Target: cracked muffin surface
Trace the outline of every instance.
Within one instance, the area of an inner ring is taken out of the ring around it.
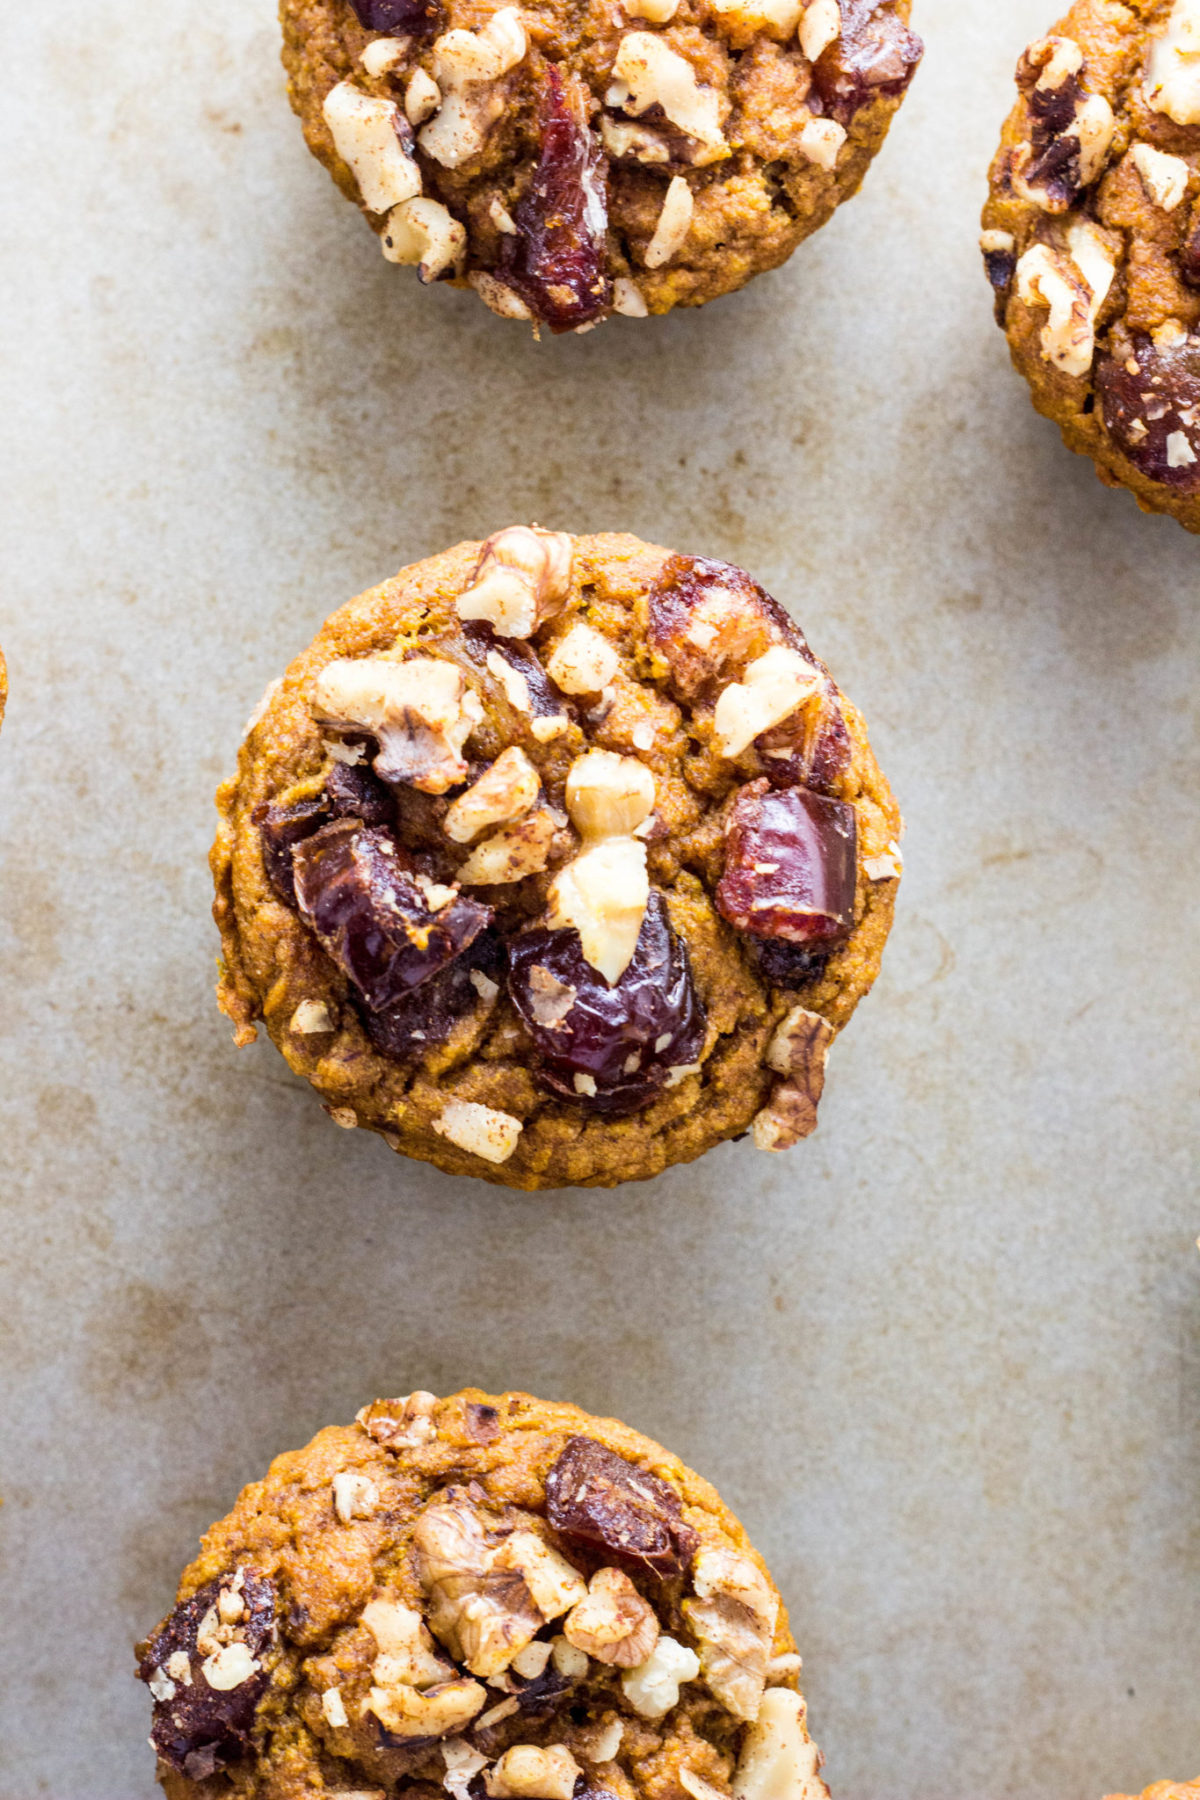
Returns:
[[[910,0],[595,0],[569,6],[558,0],[499,6],[486,0],[280,0],[290,97],[310,149],[376,229],[388,260],[417,266],[420,279],[468,282],[494,312],[558,331],[588,329],[613,311],[637,317],[706,302],[777,266],[857,190],[915,71],[923,47],[908,25]]]
[[[1046,37],[1028,46],[1017,68],[1018,97],[992,168],[980,242],[1014,363],[1029,383],[1036,408],[1057,423],[1069,448],[1092,458],[1103,483],[1129,488],[1144,511],[1169,513],[1191,531],[1200,531],[1200,0],[1079,0]]]
[[[154,1699],[153,1745],[168,1800],[313,1800],[326,1793],[361,1800],[829,1800],[799,1687],[800,1662],[778,1591],[744,1530],[711,1486],[667,1451],[619,1422],[527,1396],[467,1390],[444,1400],[422,1391],[365,1406],[353,1426],[324,1429],[303,1451],[282,1455],[204,1538],[200,1554],[183,1574],[174,1609],[138,1649],[138,1672]]]
[[[517,526],[427,559],[341,608],[265,697],[240,749],[238,774],[219,791],[220,826],[212,858],[224,959],[218,1001],[246,1043],[261,1018],[293,1069],[313,1083],[338,1124],[373,1128],[406,1155],[523,1189],[644,1179],[749,1130],[763,1150],[785,1150],[814,1129],[828,1048],[877,975],[901,872],[898,811],[856,714],[785,611],[742,570],[611,535],[581,537]]]

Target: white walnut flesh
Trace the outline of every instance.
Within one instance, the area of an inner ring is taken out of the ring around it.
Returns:
[[[385,259],[400,265],[417,267],[419,280],[427,285],[460,264],[466,248],[466,229],[441,202],[425,197],[418,197],[399,204],[389,214],[381,241]]]
[[[369,95],[345,80],[330,90],[323,104],[323,115],[338,154],[354,174],[364,206],[372,213],[384,213],[421,193],[421,178],[417,165],[401,141],[400,130],[404,123],[396,103]]]
[[[1164,30],[1153,42],[1148,59],[1144,92],[1148,105],[1182,126],[1200,124],[1200,0],[1176,0]]]
[[[548,898],[548,923],[554,928],[573,927],[579,932],[583,956],[612,986],[618,981],[633,958],[649,898],[649,881],[644,843],[632,837],[604,838],[588,846],[554,878]]]
[[[652,33],[636,31],[623,35],[613,69],[614,82],[606,97],[609,104],[637,117],[656,107],[679,129],[711,153],[707,160],[727,154],[728,148],[721,126],[721,101],[716,89],[699,84],[692,64]]]
[[[632,835],[654,809],[657,790],[652,772],[637,759],[604,750],[590,750],[574,760],[568,773],[566,788],[566,807],[572,822],[585,840]]]
[[[821,674],[795,650],[778,644],[750,664],[741,682],[728,685],[720,694],[714,712],[714,727],[722,756],[732,759],[740,755],[757,737],[788,718],[821,688]]]
[[[420,149],[447,169],[456,169],[482,152],[488,131],[503,110],[504,97],[493,85],[527,56],[528,39],[516,8],[504,7],[480,30],[454,29],[437,39],[432,48],[433,80],[441,96],[438,110],[419,135]]]
[[[529,638],[540,624],[560,610],[570,591],[573,545],[569,535],[544,531],[534,527],[511,527],[495,534],[484,544],[470,587],[457,599],[456,608],[459,618],[487,622],[499,637]]]
[[[764,1694],[757,1719],[746,1731],[731,1786],[734,1800],[827,1800],[827,1790],[819,1776],[819,1754],[806,1729],[805,1704],[800,1695],[788,1689],[774,1688]]]
[[[345,732],[361,732],[376,738],[379,748],[373,767],[382,780],[408,785],[438,795],[465,779],[468,767],[462,755],[463,745],[483,716],[483,706],[453,663],[423,656],[400,662],[382,657],[332,661],[317,676],[310,705],[315,719]]]
[[[647,1660],[658,1641],[660,1630],[656,1613],[640,1595],[628,1575],[614,1568],[604,1567],[595,1573],[590,1582],[587,1596],[575,1606],[564,1621],[563,1632],[568,1641],[599,1662],[622,1668],[635,1668]]]
[[[467,844],[491,827],[511,822],[527,813],[536,801],[540,792],[540,777],[524,752],[519,747],[509,747],[478,780],[450,805],[444,821],[445,834],[455,843]]]
[[[659,1719],[678,1705],[681,1684],[696,1678],[700,1672],[700,1662],[694,1651],[668,1636],[661,1635],[648,1659],[642,1664],[623,1673],[621,1683],[626,1698],[635,1711],[647,1719]]]
[[[491,1800],[571,1800],[575,1785],[584,1772],[565,1746],[555,1745],[544,1748],[520,1743],[509,1748],[485,1777],[485,1785]]]
[[[434,1131],[465,1151],[495,1165],[506,1163],[515,1151],[523,1126],[522,1121],[510,1114],[478,1103],[459,1100],[448,1100],[433,1127]]]

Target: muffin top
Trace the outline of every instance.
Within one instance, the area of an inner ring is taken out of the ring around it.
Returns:
[[[1018,97],[991,171],[981,247],[1015,362],[1031,383],[1038,408],[1059,422],[1071,447],[1093,457],[1105,482],[1130,487],[1145,510],[1169,512],[1194,531],[1200,524],[1200,0],[1078,0],[1050,34],[1027,47],[1017,68]]]
[[[907,25],[909,0],[587,0],[538,0],[499,7],[480,0],[281,0],[290,94],[312,150],[372,220],[389,260],[417,265],[421,280],[469,280],[493,312],[560,331],[587,329],[614,310],[635,316],[706,301],[779,264],[857,188],[917,65],[922,47]]]
[[[614,1183],[651,1174],[751,1128],[763,1149],[785,1148],[814,1128],[827,1048],[877,974],[899,875],[899,816],[856,715],[786,612],[743,571],[616,536],[579,537],[517,526],[425,561],[340,610],[267,697],[241,748],[238,774],[217,796],[223,820],[213,856],[225,965],[219,1000],[246,1041],[260,1016],[293,1067],[316,1085],[338,1123],[379,1129],[397,1148],[446,1168],[524,1187]]]
[[[139,1673],[154,1695],[153,1738],[162,1783],[171,1799],[306,1800],[326,1792],[360,1800],[641,1800],[826,1800],[798,1686],[800,1663],[777,1589],[742,1528],[711,1487],[661,1447],[621,1424],[515,1392],[495,1397],[469,1389],[444,1401],[423,1391],[364,1407],[353,1427],[325,1429],[302,1451],[281,1456],[205,1537],[201,1554],[183,1575],[174,1610],[139,1649]]]

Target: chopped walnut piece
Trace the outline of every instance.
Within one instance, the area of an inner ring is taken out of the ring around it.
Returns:
[[[752,1721],[757,1716],[765,1686],[767,1662],[774,1636],[779,1603],[766,1576],[751,1558],[729,1549],[704,1547],[697,1554],[693,1568],[693,1582],[698,1598],[683,1601],[683,1612],[699,1643],[702,1675],[717,1700],[738,1718]]]
[[[413,73],[406,88],[404,104],[406,116],[413,127],[417,128],[428,119],[441,103],[441,93],[437,84],[425,70],[418,68]]]
[[[519,820],[494,832],[475,845],[470,856],[457,872],[457,881],[466,886],[511,885],[547,868],[555,839],[565,825],[563,817],[550,807],[541,807]]]
[[[808,0],[799,29],[799,43],[804,56],[811,62],[816,62],[826,49],[837,40],[841,32],[841,15],[838,0]]]
[[[529,638],[541,622],[559,611],[570,590],[573,550],[571,536],[533,528],[511,527],[492,535],[483,547],[471,584],[457,600],[456,609],[461,620],[485,620],[499,637]]]
[[[494,90],[481,93],[524,59],[528,49],[528,39],[517,8],[510,6],[499,9],[481,30],[454,29],[437,39],[433,46],[433,76],[442,97],[438,112],[419,134],[420,149],[445,167],[454,170],[477,155],[483,147],[487,131],[503,109],[503,96]]]
[[[422,1689],[440,1685],[456,1674],[454,1668],[436,1649],[433,1639],[418,1611],[400,1602],[380,1598],[370,1602],[362,1612],[362,1622],[375,1638],[379,1651],[372,1670],[374,1682],[381,1687],[405,1686]]]
[[[495,1800],[570,1800],[583,1771],[565,1746],[553,1745],[543,1748],[527,1744],[510,1746],[484,1778],[487,1792]]]
[[[356,1471],[340,1471],[332,1479],[332,1495],[334,1508],[337,1518],[344,1524],[371,1517],[378,1504],[378,1490],[375,1483],[368,1476]]]
[[[323,115],[339,155],[354,175],[365,207],[372,213],[383,213],[421,193],[421,175],[410,151],[411,135],[396,103],[367,94],[350,82],[342,81],[330,90],[323,104]],[[409,138],[407,144],[401,137],[402,128]]]
[[[659,1624],[655,1612],[640,1595],[626,1573],[608,1566],[597,1571],[590,1581],[587,1596],[574,1607],[564,1621],[563,1632],[570,1643],[602,1663],[624,1668],[638,1667],[648,1659],[659,1637]]]
[[[734,1800],[827,1800],[827,1790],[819,1777],[819,1752],[807,1733],[803,1696],[791,1690],[775,1687],[764,1694],[757,1718],[743,1736],[739,1758],[731,1784]]]
[[[513,821],[527,813],[536,801],[540,792],[540,780],[536,770],[520,747],[510,747],[504,751],[479,779],[450,805],[444,820],[444,832],[454,843],[467,844],[491,827]]]
[[[676,174],[668,185],[654,233],[643,255],[646,268],[655,269],[668,264],[683,246],[690,230],[694,212],[694,198],[686,178]]]
[[[533,964],[529,973],[530,1008],[537,1024],[549,1028],[559,1025],[571,1010],[578,996],[578,990],[573,986],[559,981],[550,970],[539,964]]]
[[[573,695],[592,695],[601,693],[613,680],[620,667],[620,656],[607,639],[587,624],[580,622],[571,627],[548,658],[546,668],[548,675],[563,692]]]
[[[626,1698],[635,1711],[649,1719],[659,1719],[678,1705],[681,1684],[696,1678],[700,1672],[700,1660],[693,1651],[669,1636],[661,1635],[646,1663],[622,1673],[621,1684]]]
[[[511,1529],[511,1520],[494,1530],[465,1489],[449,1489],[421,1513],[414,1536],[422,1585],[431,1600],[430,1625],[437,1638],[474,1674],[489,1680],[510,1666],[515,1655],[532,1641],[544,1624],[568,1610],[587,1593],[584,1577],[530,1528]]]
[[[742,681],[726,687],[718,698],[714,714],[714,727],[723,756],[732,759],[740,755],[755,739],[796,712],[822,686],[820,673],[793,648],[777,644],[749,665]]]
[[[1041,331],[1042,356],[1070,376],[1084,376],[1090,371],[1095,353],[1095,322],[1114,278],[1115,268],[1102,235],[1088,222],[1074,224],[1068,235],[1069,259],[1042,243],[1033,244],[1018,261],[1016,272],[1019,299],[1029,306],[1042,304],[1048,307],[1051,315]]]
[[[314,681],[311,706],[315,718],[340,730],[369,733],[380,745],[373,764],[377,776],[394,784],[407,784],[427,793],[440,794],[463,780],[468,772],[461,748],[483,716],[482,705],[457,666],[445,660],[419,656],[401,662],[378,656],[358,659],[339,659],[327,664]]]
[[[356,1417],[356,1424],[374,1441],[389,1450],[413,1447],[431,1441],[436,1435],[436,1425],[432,1416],[437,1404],[437,1396],[420,1390],[399,1398],[378,1400],[360,1410]]]
[[[728,1800],[728,1790],[718,1787],[701,1776],[696,1771],[685,1765],[680,1768],[678,1776],[680,1784],[692,1800]]]
[[[813,118],[806,123],[799,134],[798,143],[800,150],[809,161],[828,172],[832,172],[836,168],[838,155],[847,138],[846,128],[835,120],[824,118]]]
[[[649,307],[633,279],[618,276],[614,281],[614,293],[613,306],[616,313],[623,316],[640,318],[649,316]]]
[[[756,1147],[767,1152],[785,1151],[817,1129],[817,1112],[824,1085],[827,1054],[836,1034],[832,1026],[819,1015],[797,1006],[787,1015],[767,1050],[768,1065],[786,1075],[786,1079],[776,1084],[765,1107],[755,1116],[752,1129]]]
[[[521,1120],[508,1113],[473,1102],[451,1099],[446,1102],[438,1119],[433,1122],[433,1130],[460,1148],[489,1162],[498,1165],[508,1161],[515,1151],[523,1125]]]
[[[487,307],[498,317],[522,320],[531,320],[533,315],[528,305],[514,289],[491,273],[480,270],[470,270],[467,279]]]
[[[326,1722],[335,1730],[344,1729],[349,1725],[349,1719],[340,1689],[332,1687],[323,1691],[321,1695],[322,1714]]]
[[[425,197],[418,197],[399,204],[389,213],[381,242],[385,259],[403,266],[417,266],[420,281],[427,285],[461,264],[466,247],[466,229],[441,202]]]
[[[457,1734],[477,1716],[486,1699],[486,1688],[479,1682],[465,1678],[458,1678],[424,1690],[401,1684],[386,1688],[375,1686],[371,1687],[365,1710],[373,1713],[389,1734],[402,1740],[424,1740]]]
[[[373,40],[364,47],[359,59],[367,73],[375,79],[379,79],[387,75],[403,61],[407,53],[408,39],[399,37],[382,37]]]
[[[573,927],[578,931],[585,960],[612,985],[618,981],[635,954],[650,894],[645,844],[632,836],[605,838],[590,843],[555,877],[548,896],[547,922],[551,928]]]
[[[300,1003],[293,1013],[290,1022],[290,1029],[300,1035],[318,1035],[332,1032],[335,1028],[331,1020],[326,1003],[319,1001],[307,1000]]]
[[[511,1666],[512,1672],[527,1681],[535,1681],[544,1674],[552,1652],[551,1644],[544,1640],[536,1640],[517,1653],[512,1660]]]
[[[1111,107],[1105,96],[1088,92],[1083,88],[1084,55],[1079,45],[1070,37],[1050,36],[1030,45],[1018,65],[1017,82],[1027,97],[1031,138],[1012,155],[1011,181],[1018,196],[1050,214],[1066,213],[1104,169],[1116,127]]]
[[[712,161],[728,154],[728,146],[721,128],[721,100],[716,89],[699,84],[692,64],[658,37],[640,30],[623,35],[613,68],[614,81],[606,96],[607,103],[637,118],[656,107],[674,124],[709,153],[701,160]]]
[[[551,1641],[551,1656],[556,1672],[568,1681],[578,1681],[586,1678],[588,1671],[588,1659],[586,1654],[569,1643],[565,1636],[557,1635]]]
[[[1169,214],[1178,208],[1185,195],[1190,175],[1189,165],[1183,158],[1165,153],[1146,143],[1139,142],[1133,145],[1130,154],[1145,188],[1155,205]]]
[[[652,772],[638,759],[603,750],[589,750],[572,762],[566,781],[566,807],[572,822],[585,840],[632,835],[654,809],[657,789]]]
[[[1200,123],[1200,0],[1175,0],[1165,31],[1152,42],[1148,59],[1144,94],[1148,105],[1183,127]]]
[[[622,0],[622,8],[627,16],[641,18],[658,25],[669,23],[678,10],[679,0]]]
[[[227,1692],[237,1688],[259,1673],[260,1665],[245,1642],[235,1642],[217,1648],[202,1664],[202,1673],[209,1687],[219,1692]]]
[[[864,873],[871,882],[879,882],[900,878],[903,873],[903,858],[899,845],[894,840],[888,843],[886,851],[877,855],[864,857],[863,862]]]

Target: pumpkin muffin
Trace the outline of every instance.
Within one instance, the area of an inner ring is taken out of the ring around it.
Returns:
[[[1093,459],[1102,482],[1130,489],[1144,511],[1169,513],[1191,531],[1200,531],[1200,0],[1078,0],[1049,35],[1027,47],[1017,67],[1018,96],[992,169],[981,244],[1014,364],[1029,382],[1036,408],[1058,424],[1069,447]]]
[[[443,1401],[424,1391],[364,1407],[353,1426],[324,1429],[304,1450],[281,1456],[210,1532],[181,1581],[174,1610],[139,1648],[139,1675],[152,1691],[159,1780],[171,1800],[313,1800],[325,1794],[357,1800],[828,1800],[799,1685],[800,1663],[777,1588],[742,1527],[711,1486],[671,1454],[623,1424],[515,1392],[495,1397],[471,1389]]]
[[[636,317],[705,302],[778,265],[857,190],[916,69],[923,48],[908,26],[910,0],[587,0],[531,0],[519,6],[486,0],[280,0],[289,91],[310,149],[378,232],[387,259],[416,266],[421,280],[469,283],[495,313],[559,331],[588,329],[613,311]]]
[[[336,1123],[378,1130],[395,1149],[448,1170],[528,1189],[642,1179],[750,1130],[763,1150],[784,1150],[814,1129],[828,1048],[876,977],[900,878],[899,814],[855,712],[785,611],[742,570],[611,535],[579,537],[517,526],[430,558],[341,608],[265,697],[241,747],[237,775],[218,792],[221,823],[212,858],[224,961],[218,999],[245,1044],[261,1018],[291,1067],[315,1085]]]

